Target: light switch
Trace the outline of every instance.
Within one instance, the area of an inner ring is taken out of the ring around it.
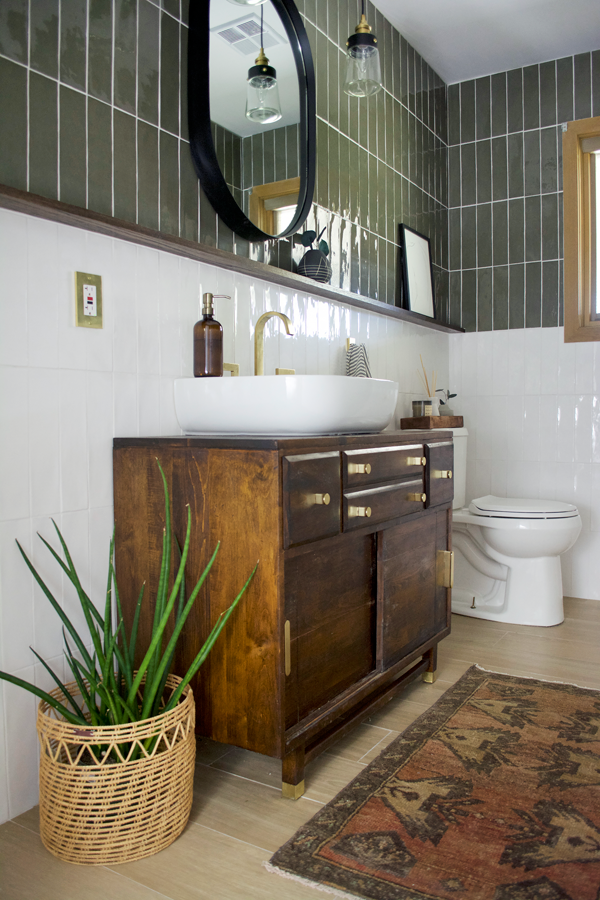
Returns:
[[[76,321],[76,325],[81,327],[96,328],[102,328],[102,280],[101,276],[87,273],[75,272]]]

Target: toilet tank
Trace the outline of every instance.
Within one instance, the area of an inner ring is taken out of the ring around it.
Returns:
[[[468,431],[466,427],[448,429],[453,433],[454,451],[454,492],[453,509],[462,509],[466,504],[466,478],[467,456],[467,445]]]

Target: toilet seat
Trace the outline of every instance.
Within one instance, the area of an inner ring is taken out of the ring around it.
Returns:
[[[578,516],[578,508],[572,504],[564,502],[548,500],[513,498],[500,498],[493,495],[487,495],[471,501],[468,508],[471,515],[479,517],[506,518],[532,520],[565,519]]]

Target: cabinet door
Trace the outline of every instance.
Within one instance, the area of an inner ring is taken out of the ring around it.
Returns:
[[[341,489],[340,456],[339,451],[334,452],[307,454],[284,457],[282,463],[283,473],[284,525],[284,546],[286,547],[337,534],[340,530],[340,501]]]
[[[375,599],[376,589],[375,565],[376,559],[375,535],[349,535],[345,540],[322,544],[320,548],[285,560],[285,607],[286,629],[289,633],[288,670],[285,679],[286,728],[297,723],[375,669],[376,609]]]
[[[378,544],[378,589],[380,608],[378,643],[378,659],[383,669],[389,667],[447,627],[449,612],[449,590],[438,582],[438,553],[448,549],[448,512],[443,510],[380,532]]]

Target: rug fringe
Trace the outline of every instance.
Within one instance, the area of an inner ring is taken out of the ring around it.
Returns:
[[[516,675],[506,672],[499,672],[495,669],[493,670],[489,670],[476,663],[472,665],[477,669],[488,674],[500,674],[515,678],[520,678],[526,680],[534,680],[542,683],[551,684],[558,684],[568,686],[575,687],[581,690],[598,691],[598,689],[589,686],[577,684],[573,682],[562,681],[558,680],[550,680],[542,677],[522,675]]]
[[[302,884],[316,890],[348,900],[364,900],[364,898],[357,895],[346,892],[319,882],[316,882],[304,877],[296,875],[275,866],[266,860],[263,864],[267,871]]]

